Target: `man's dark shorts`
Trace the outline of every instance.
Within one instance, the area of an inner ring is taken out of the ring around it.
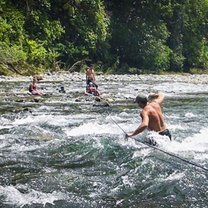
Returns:
[[[92,80],[88,78],[86,81],[86,84],[89,85],[90,83],[91,82],[97,89],[98,87],[98,85]]]
[[[170,142],[172,137],[169,130],[167,129],[163,130],[165,131],[159,132],[159,135],[166,136],[168,136],[170,140]],[[145,142],[151,145],[156,146],[157,146],[157,143],[154,138],[146,138],[146,141]]]
[[[167,129],[163,130],[165,131],[159,132],[160,135],[168,136],[171,142],[172,138],[170,131]]]

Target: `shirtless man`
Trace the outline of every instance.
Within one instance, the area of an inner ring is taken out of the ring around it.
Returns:
[[[88,86],[91,81],[95,86],[97,89],[98,87],[98,86],[95,82],[95,72],[93,66],[92,64],[90,67],[86,69],[86,83]]]
[[[142,95],[138,95],[136,98],[135,102],[138,103],[138,106],[143,109],[140,114],[142,121],[141,123],[135,131],[131,132],[126,134],[126,138],[131,137],[137,135],[142,132],[147,128],[152,131],[158,132],[161,135],[165,135],[169,137],[171,141],[171,135],[169,131],[166,126],[163,116],[161,108],[161,103],[162,103],[164,99],[164,95],[162,94],[150,94],[148,98],[146,96]],[[149,99],[149,103],[148,101]]]

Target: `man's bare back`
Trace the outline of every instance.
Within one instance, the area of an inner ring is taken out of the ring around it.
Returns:
[[[91,65],[90,67],[86,69],[86,84],[89,85],[90,83],[94,83],[93,84],[97,89],[98,87],[97,83],[96,85],[95,72],[94,67]]]
[[[93,65],[90,65],[90,67],[86,69],[86,79],[89,80],[95,81],[95,71]]]
[[[148,129],[151,130],[158,132],[164,131],[166,128],[166,126],[163,117],[160,105],[158,103],[153,101],[154,102],[150,102],[147,106],[146,105],[141,113],[141,117],[143,117],[147,115],[149,118]]]
[[[164,99],[164,95],[160,94],[151,94],[147,100],[147,97],[142,95],[138,95],[136,98],[136,102],[142,110],[140,114],[142,121],[141,123],[136,130],[130,133],[126,134],[126,137],[131,137],[136,135],[142,132],[147,128],[150,130],[157,132],[162,135],[165,135],[169,137],[171,141],[171,135],[169,131],[166,127],[161,108],[161,105]],[[149,99],[149,103],[148,101]]]
[[[94,73],[95,75],[94,69],[90,68],[89,67],[86,71],[86,75],[87,79],[89,79],[93,81],[95,81],[95,77]]]

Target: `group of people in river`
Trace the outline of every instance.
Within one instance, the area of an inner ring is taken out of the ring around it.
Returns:
[[[145,130],[146,129],[156,132],[160,135],[167,136],[171,141],[171,134],[164,120],[163,113],[162,114],[161,104],[163,103],[164,99],[164,94],[158,93],[153,93],[148,96],[141,94],[137,95],[137,96],[134,102],[138,104],[138,107],[142,109],[140,113],[141,121],[141,122],[138,127],[132,132],[126,133],[125,138],[136,136]],[[86,92],[87,94],[91,94],[96,96],[100,96],[100,94],[98,90],[98,86],[96,82],[95,75],[95,71],[93,65],[89,65],[91,66],[86,69]],[[33,76],[32,82],[29,87],[29,91],[32,95],[36,95],[40,96],[44,95],[37,87],[37,82],[38,80],[36,76]],[[156,141],[149,139],[148,143],[152,145],[156,145]]]
[[[98,90],[98,85],[96,84],[95,75],[95,71],[93,65],[89,65],[91,66],[86,69],[86,89],[85,93],[87,94],[91,94],[95,96],[100,96],[100,92]],[[29,86],[29,92],[33,95],[39,96],[43,96],[45,94],[40,91],[37,86],[37,82],[39,81],[38,77],[34,75],[32,79],[32,81]],[[63,86],[62,86],[59,92],[64,92],[65,94],[65,90]]]
[[[135,136],[142,132],[146,129],[157,132],[159,135],[166,136],[171,140],[172,138],[171,134],[165,123],[162,111],[161,106],[164,100],[164,94],[158,93],[153,93],[148,96],[141,94],[137,95],[135,101],[142,110],[140,113],[141,120],[141,124],[139,125],[137,129],[132,132],[126,134],[125,136],[126,138]],[[89,93],[93,94],[97,96],[101,95],[100,94],[97,90],[98,86],[95,81],[95,72],[92,64],[86,71],[86,85],[87,83],[86,92]],[[152,145],[156,145],[156,142],[151,139],[147,142]],[[91,91],[91,87],[93,87],[93,91]]]

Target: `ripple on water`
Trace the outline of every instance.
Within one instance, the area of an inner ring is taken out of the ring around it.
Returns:
[[[110,107],[106,108],[98,105],[93,105],[95,101],[92,97],[84,96],[85,86],[85,74],[70,74],[45,76],[38,86],[50,95],[43,97],[37,102],[27,93],[28,85],[31,80],[27,77],[8,78],[4,79],[0,77],[1,118],[0,135],[0,199],[0,207],[31,207],[31,208],[48,206],[59,207],[165,207],[207,207],[207,173],[191,165],[156,150],[141,143],[148,134],[157,139],[161,149],[207,168],[208,146],[206,136],[208,132],[207,124],[208,118],[207,97],[208,91],[207,76],[183,76],[173,75],[167,76],[145,75],[101,75],[96,78],[103,96],[110,102]],[[138,106],[133,103],[133,100],[138,93],[156,92],[161,91],[165,93],[166,97],[163,107],[165,119],[174,139],[171,143],[153,132],[145,132],[134,138],[124,139],[124,131],[129,132],[137,128],[140,122]],[[67,93],[60,93],[57,89],[63,85]]]

